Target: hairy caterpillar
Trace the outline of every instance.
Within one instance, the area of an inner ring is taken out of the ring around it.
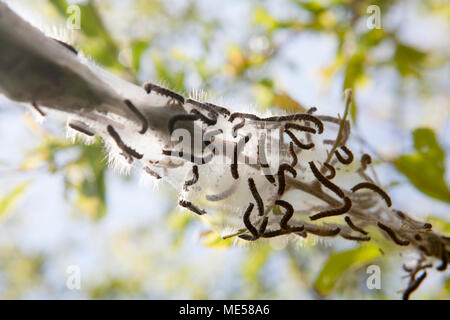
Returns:
[[[110,135],[116,143],[119,148],[127,155],[133,157],[137,159],[142,159],[144,155],[137,152],[133,149],[125,144],[122,140],[120,136],[114,128],[110,125],[107,125],[107,130]],[[131,159],[128,160],[131,161]]]
[[[284,171],[289,171],[294,178],[297,176],[297,172],[296,171],[291,165],[287,164],[281,164],[279,167],[277,175],[278,175],[279,188],[278,189],[278,195],[280,195],[280,196],[284,193],[286,186]]]
[[[198,215],[202,215],[206,214],[206,211],[204,210],[202,210],[197,207],[190,202],[185,200],[180,200],[179,203],[180,206],[185,208],[193,212]]]
[[[179,121],[195,121],[200,119],[199,115],[197,114],[181,114],[173,116],[169,121],[168,126],[168,128],[170,133],[172,133],[174,131],[175,123]]]
[[[329,171],[329,174],[326,176],[325,177],[329,180],[333,179],[336,175],[336,171],[334,167],[328,163],[326,162],[323,164],[325,168]]]
[[[286,129],[285,128],[284,132],[289,135],[289,136],[292,140],[299,148],[303,149],[308,150],[314,147],[314,143],[305,144],[300,141],[290,130]]]
[[[253,203],[249,203],[249,205],[246,210],[243,216],[243,221],[245,226],[252,235],[254,237],[250,238],[253,240],[255,240],[260,237],[259,236],[258,230],[254,227],[250,220],[250,216],[253,210],[254,206],[254,204]],[[240,235],[240,237],[244,236],[245,237],[244,235]],[[249,240],[250,239],[245,239],[245,240]]]
[[[34,100],[31,104],[34,109],[43,117],[47,116],[46,115],[39,107],[35,101]]]
[[[238,159],[239,155],[246,143],[250,140],[250,136],[246,136],[242,138],[241,138],[239,142],[234,144],[233,157],[233,161],[231,165],[230,166],[232,176],[235,180],[239,179],[238,164]]]
[[[247,119],[257,121],[261,120],[261,118],[253,114],[237,112],[235,112],[231,114],[229,118],[229,122],[233,122],[235,120],[233,119],[240,118]]]
[[[163,150],[162,153],[163,154],[168,156],[177,157],[184,159],[196,164],[200,164],[203,165],[208,163],[212,160],[214,156],[214,152],[213,152],[206,156],[200,157],[187,153],[183,151]]]
[[[253,178],[249,178],[248,181],[248,185],[251,192],[256,202],[258,210],[260,216],[263,216],[264,214],[264,203],[259,193],[258,192]]]
[[[347,158],[342,157],[342,156],[338,150],[335,151],[336,158],[342,163],[345,164],[349,164],[353,162],[354,157],[352,152],[344,145],[339,148],[346,153],[347,157]]]
[[[377,222],[378,227],[387,233],[393,241],[397,244],[401,246],[407,246],[411,243],[407,240],[402,240],[398,238],[396,234],[392,229],[385,225],[380,222]]]
[[[283,217],[280,222],[280,227],[285,230],[290,229],[289,225],[288,224],[289,220],[291,219],[294,213],[294,209],[292,205],[288,202],[283,200],[277,200],[276,199],[275,204],[282,207],[286,209],[286,211]]]
[[[372,159],[370,155],[366,154],[363,154],[361,157],[360,163],[361,161],[361,166],[362,170],[366,170],[368,165],[370,165],[372,163]]]
[[[148,129],[148,122],[144,115],[138,110],[130,100],[126,99],[124,101],[126,105],[137,117],[141,122],[142,124],[142,128],[139,132],[140,134],[144,134]]]
[[[258,141],[257,152],[257,156],[261,167],[265,168],[269,167],[269,165],[266,156],[265,149],[265,145],[266,137],[263,133]]]
[[[355,192],[361,189],[369,189],[376,192],[377,193],[384,199],[388,207],[390,207],[392,206],[392,202],[390,198],[387,194],[386,192],[376,185],[372,183],[368,182],[362,182],[351,188],[352,192]]]
[[[245,120],[243,117],[242,121],[233,126],[232,131],[232,135],[235,139],[237,136],[237,134],[238,130],[245,126]]]
[[[344,219],[348,226],[352,229],[365,235],[369,234],[368,233],[368,232],[359,227],[355,225],[349,216],[346,216]]]
[[[358,241],[370,241],[371,239],[370,237],[366,236],[355,236],[344,234],[341,233],[340,236],[345,239],[349,240]]]
[[[87,129],[81,122],[77,121],[78,122],[71,122],[67,125],[72,129],[75,130],[90,137],[94,136],[94,133]]]
[[[306,113],[300,113],[296,114],[292,114],[283,116],[275,116],[262,119],[264,121],[275,121],[279,122],[292,121],[299,121],[301,120],[313,122],[316,126],[319,134],[323,133],[324,128],[323,124],[320,119],[316,117]]]
[[[157,85],[148,82],[144,84],[144,88],[147,93],[148,94],[149,94],[153,91],[160,95],[168,97],[182,105],[186,102],[185,101],[184,97],[172,91]]]
[[[192,109],[194,110],[191,110],[191,114],[197,115],[198,116],[198,120],[202,121],[204,123],[209,126],[213,126],[217,123],[217,119],[216,117],[210,118],[207,117],[197,110],[196,109]]]
[[[57,42],[63,46],[76,55],[78,55],[78,51],[71,45],[63,41],[57,39],[53,39]]]
[[[333,229],[325,228],[320,226],[310,225],[305,225],[304,227],[307,232],[320,236],[326,237],[331,236],[335,236],[339,234],[342,228],[336,227]]]
[[[417,278],[412,280],[407,289],[404,291],[403,296],[403,300],[408,300],[410,296],[420,285],[426,277],[427,276],[427,272],[425,271]]]
[[[344,198],[344,194],[342,190],[336,185],[323,176],[320,172],[315,165],[313,161],[310,161],[309,164],[311,170],[318,181],[320,182],[326,187],[332,191],[341,198]]]
[[[327,217],[341,215],[346,213],[350,210],[352,206],[352,202],[351,201],[348,197],[344,197],[343,199],[344,201],[344,205],[338,208],[324,211],[322,211],[316,214],[309,217],[312,221],[319,219]]]
[[[292,141],[291,141],[289,145],[289,150],[290,154],[293,159],[292,158],[291,166],[294,167],[296,166],[298,162],[298,158],[296,153],[294,149],[294,145]]]
[[[304,126],[294,123],[286,123],[284,126],[284,128],[285,130],[294,129],[294,130],[307,132],[315,134],[317,130],[311,127]]]

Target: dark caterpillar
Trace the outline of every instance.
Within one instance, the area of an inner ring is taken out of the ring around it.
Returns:
[[[325,177],[330,180],[334,178],[336,174],[336,171],[334,167],[328,163],[325,162],[324,165],[328,170],[329,172],[330,173],[326,176]]]
[[[323,129],[324,129],[322,121],[320,120],[316,117],[306,113],[303,113],[299,114],[293,114],[282,116],[274,116],[262,119],[264,121],[275,121],[279,122],[290,121],[298,121],[300,120],[309,121],[313,122],[316,126],[319,134],[323,133]]]
[[[341,237],[348,240],[357,241],[370,241],[371,239],[370,237],[366,236],[355,236],[344,234],[340,234]]]
[[[160,179],[162,178],[159,174],[148,167],[144,167],[145,172],[150,175],[154,177],[159,180]]]
[[[367,236],[368,232],[359,227],[355,225],[349,216],[346,216],[344,219],[348,226],[355,231],[359,232]]]
[[[367,182],[363,182],[356,185],[351,189],[353,193],[361,189],[369,189],[379,194],[385,201],[388,207],[390,207],[392,206],[392,202],[390,198],[386,192],[376,185],[372,183]]]
[[[280,195],[280,196],[284,193],[286,185],[284,171],[289,171],[294,178],[297,176],[297,172],[296,171],[293,167],[288,164],[281,164],[278,170],[278,174],[277,172],[279,185],[278,191],[278,195]]]
[[[227,108],[223,107],[210,103],[206,103],[204,104],[210,107],[217,112],[224,115],[225,116],[230,116],[231,113]]]
[[[290,155],[291,155],[293,159],[292,158],[291,166],[294,167],[296,166],[298,162],[298,158],[296,153],[294,149],[294,143],[291,141],[289,145],[289,149]]]
[[[189,210],[198,215],[202,215],[206,214],[206,211],[204,210],[202,210],[197,207],[190,202],[185,200],[180,200],[179,203],[180,206],[185,208]]]
[[[253,225],[250,220],[250,216],[253,210],[254,206],[254,204],[253,203],[249,203],[249,205],[246,210],[243,216],[243,221],[245,226],[252,235],[253,236],[251,240],[255,240],[259,238],[259,234],[258,231]],[[251,239],[246,239],[242,238],[245,240],[249,240]],[[245,235],[242,235],[238,237],[241,237]]]
[[[298,227],[292,227],[288,229],[284,229],[272,230],[267,231],[263,234],[262,235],[263,238],[271,238],[283,235],[294,233],[300,235],[299,233],[304,231],[305,227],[304,226],[300,226]]]
[[[286,129],[285,128],[284,132],[289,135],[289,136],[292,140],[299,148],[303,149],[308,150],[314,147],[315,146],[314,143],[305,144],[303,143],[299,140],[297,138],[290,130]]]
[[[377,222],[377,226],[388,234],[393,241],[397,244],[401,246],[407,246],[411,243],[407,240],[402,240],[398,238],[396,234],[392,229],[385,225],[379,222]]]
[[[153,91],[160,95],[165,96],[169,98],[177,101],[181,105],[185,103],[185,101],[184,97],[172,91],[157,85],[149,83],[145,83],[144,86],[145,91],[149,94]]]
[[[409,300],[410,295],[417,289],[426,277],[427,276],[427,272],[425,270],[419,277],[413,280],[412,281],[404,292],[402,298],[404,300]]]
[[[309,217],[312,221],[326,217],[341,215],[346,213],[350,210],[352,206],[352,202],[351,201],[348,197],[344,197],[344,205],[338,208],[324,211],[318,213]]]
[[[248,181],[248,185],[253,197],[254,197],[255,201],[256,201],[259,214],[259,216],[263,216],[264,214],[264,203],[259,193],[258,192],[253,178],[249,178]]]
[[[306,227],[305,225],[305,230],[310,233],[320,236],[335,236],[340,233],[341,229],[338,227],[337,227],[333,229],[324,228],[320,226],[307,225]]]
[[[143,155],[137,152],[133,149],[128,146],[124,143],[115,129],[110,125],[107,125],[107,130],[110,135],[114,140],[119,148],[126,154],[137,159],[142,159]]]
[[[316,178],[320,182],[326,187],[332,191],[341,198],[344,198],[344,194],[342,190],[336,185],[323,176],[320,172],[315,165],[313,161],[312,161],[308,163],[313,173]]]
[[[307,132],[315,134],[316,132],[316,130],[314,128],[300,125],[295,123],[287,123],[284,125],[284,129],[293,129],[295,130]]]
[[[342,156],[338,150],[335,151],[336,158],[342,163],[347,165],[353,162],[354,157],[352,152],[345,146],[343,146],[339,148],[346,153],[347,157],[347,158],[342,157]]]
[[[148,122],[144,115],[138,110],[130,100],[126,99],[124,101],[127,106],[138,118],[141,122],[142,124],[142,128],[139,132],[140,134],[144,134],[147,131],[148,127]]]
[[[198,166],[197,165],[193,165],[192,169],[192,173],[193,175],[192,179],[185,182],[184,186],[184,190],[186,190],[187,191],[189,186],[191,186],[197,183],[199,178]]]
[[[253,114],[237,112],[235,112],[231,114],[229,118],[229,122],[233,122],[235,120],[233,119],[240,118],[247,119],[256,121],[260,121],[262,119],[257,116]]]
[[[238,178],[239,180],[238,163],[238,159],[239,155],[243,148],[246,143],[250,140],[250,136],[244,136],[239,142],[234,144],[233,158],[233,162],[230,166],[231,173],[233,178],[237,180]]]
[[[89,130],[85,127],[85,125],[78,121],[74,122],[72,122],[67,125],[70,127],[70,128],[79,132],[90,137],[94,136],[94,133]]]
[[[286,211],[280,222],[280,225],[281,229],[285,230],[290,229],[290,226],[288,224],[289,221],[292,217],[294,213],[294,209],[292,205],[288,202],[283,200],[277,200],[276,199],[275,204],[282,207],[286,209]]]
[[[275,184],[276,182],[276,181],[273,175],[265,175],[265,177],[271,184]]]
[[[195,109],[192,109],[190,113],[198,116],[198,120],[202,121],[204,123],[209,126],[213,126],[217,123],[217,119],[215,116],[211,118],[209,118],[202,114],[202,113]]]

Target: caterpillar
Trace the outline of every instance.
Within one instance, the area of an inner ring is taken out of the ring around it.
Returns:
[[[425,270],[419,277],[415,279],[410,283],[408,287],[404,292],[402,298],[404,300],[409,300],[410,295],[417,289],[426,277],[427,276],[427,272]]]
[[[355,231],[359,232],[367,236],[368,232],[359,227],[355,225],[349,216],[346,216],[344,219],[348,226]]]
[[[367,182],[363,182],[356,185],[351,189],[353,193],[361,189],[369,189],[379,194],[385,201],[388,207],[390,207],[392,206],[392,202],[390,198],[386,192],[376,185],[372,183]]]
[[[203,215],[207,213],[205,210],[202,210],[197,207],[190,202],[191,201],[184,200],[180,200],[179,203],[180,206],[189,210],[198,215]]]
[[[190,104],[200,109],[207,111],[209,116],[212,117],[217,118],[218,114],[218,112],[209,104],[199,102],[189,98],[189,99],[186,100],[186,103]]]
[[[344,197],[344,205],[338,208],[324,211],[318,213],[309,217],[312,221],[326,217],[341,215],[346,213],[350,210],[352,206],[352,202],[351,201],[348,197]]]
[[[367,154],[363,154],[361,157],[361,166],[362,170],[366,170],[368,165],[372,163],[372,161],[371,156]]]
[[[350,124],[350,123],[347,119],[344,124],[343,138],[340,142],[339,146],[345,145],[347,141],[350,136],[350,129],[351,131]],[[337,118],[330,116],[321,115],[316,117],[318,118],[318,119],[325,122],[328,122],[336,124],[340,126],[341,124],[341,120]],[[329,144],[334,144],[336,140],[325,140],[322,142]]]
[[[179,114],[170,118],[168,125],[169,133],[171,133],[174,131],[175,123],[179,121],[195,121],[200,119],[198,114]]]
[[[185,153],[183,151],[163,150],[162,149],[162,154],[167,155],[165,156],[178,157],[184,159],[196,164],[202,165],[206,164],[210,162],[214,156],[214,152],[206,156],[201,157],[197,157],[197,156],[191,154]]]
[[[448,254],[445,247],[444,243],[441,243],[441,257],[442,261],[441,265],[439,265],[436,269],[440,271],[444,271],[447,269],[448,261]]]
[[[238,163],[238,157],[244,145],[249,141],[250,137],[248,134],[247,136],[243,137],[239,142],[234,144],[233,158],[233,162],[230,166],[231,173],[233,178],[237,180],[238,178],[239,180]]]
[[[240,128],[244,127],[245,123],[245,119],[243,118],[241,122],[238,123],[232,127],[232,135],[235,139],[237,136],[237,132]]]
[[[94,133],[87,129],[82,123],[77,121],[78,122],[70,122],[68,125],[70,128],[84,134],[90,137],[94,136]]]
[[[140,134],[144,134],[148,129],[148,122],[144,115],[138,110],[130,100],[126,99],[124,101],[128,108],[138,117],[142,124],[142,128],[139,132]]]
[[[159,180],[160,179],[162,178],[159,174],[148,167],[144,167],[145,172]]]
[[[393,241],[397,244],[401,246],[407,246],[411,243],[407,240],[402,240],[398,238],[396,234],[392,229],[385,225],[379,222],[377,222],[377,226],[388,234]]]
[[[297,172],[296,171],[293,167],[288,164],[281,164],[279,167],[277,175],[278,175],[279,186],[278,191],[278,195],[280,195],[280,196],[284,193],[286,185],[284,171],[289,171],[294,178],[297,176]]]
[[[266,215],[266,217],[264,217],[258,230],[258,233],[259,237],[265,233],[268,223],[269,219]]]
[[[185,101],[184,97],[172,91],[157,85],[148,82],[144,84],[144,88],[147,93],[148,94],[149,94],[153,91],[160,95],[165,96],[173,100],[176,100],[179,104],[184,105]]]
[[[198,167],[197,165],[193,165],[192,170],[193,177],[192,179],[185,182],[184,186],[184,190],[188,191],[188,187],[193,185],[198,182],[199,176]]]
[[[286,129],[285,128],[284,132],[287,133],[292,140],[299,148],[303,149],[308,150],[314,147],[315,146],[314,143],[305,144],[303,143],[299,140],[297,138],[290,130]]]
[[[302,131],[314,134],[316,134],[317,130],[311,127],[305,126],[304,126],[294,123],[286,123],[284,126],[285,131],[287,128],[288,130],[293,129],[298,131]]]
[[[269,166],[266,156],[265,149],[265,145],[266,137],[263,133],[258,141],[257,152],[257,156],[258,160],[260,163],[261,167],[266,168],[270,167]]]
[[[63,41],[56,39],[52,39],[54,40],[69,50],[76,55],[78,55],[78,51],[71,45]]]
[[[271,238],[279,236],[293,233],[297,234],[304,231],[304,226],[300,226],[298,227],[292,227],[288,229],[284,229],[272,230],[267,231],[263,234],[262,235],[263,238]]]
[[[329,180],[333,179],[335,177],[336,173],[336,172],[335,168],[331,165],[329,163],[325,162],[323,165],[327,168],[330,173],[326,176],[325,177]]]
[[[311,170],[316,178],[320,182],[326,187],[332,191],[341,198],[344,198],[344,194],[342,190],[336,185],[324,177],[320,172],[315,165],[313,161],[310,161],[309,164]]]
[[[252,240],[255,240],[260,237],[259,236],[258,230],[254,227],[250,220],[250,216],[253,210],[254,206],[254,204],[253,203],[249,203],[249,205],[246,210],[243,216],[243,221],[245,226],[252,235],[253,235]]]
[[[369,241],[372,239],[368,236],[355,236],[344,234],[340,234],[341,237],[348,240],[359,241]]]
[[[252,120],[259,121],[261,120],[261,118],[253,114],[237,112],[235,112],[231,114],[228,120],[230,121],[228,122],[233,122],[235,118],[240,118]]]
[[[265,177],[271,184],[275,184],[276,182],[276,181],[273,175],[265,175]]]
[[[344,145],[339,148],[346,153],[347,157],[347,158],[342,157],[342,156],[338,150],[335,151],[336,158],[342,163],[347,165],[353,162],[354,157],[352,152]]]
[[[276,199],[275,204],[282,207],[286,209],[286,211],[280,222],[280,225],[281,229],[285,230],[290,229],[290,226],[288,224],[289,221],[292,217],[294,213],[294,209],[292,205],[288,202],[283,200],[277,200]]]
[[[190,113],[198,116],[198,120],[202,121],[204,123],[209,126],[213,126],[217,123],[217,119],[216,117],[210,118],[207,117],[197,110],[196,109],[192,109]]]
[[[248,178],[248,185],[254,199],[255,199],[257,206],[259,214],[259,216],[263,216],[264,214],[264,203],[259,193],[258,192],[253,178]]]
[[[125,144],[122,140],[120,136],[114,128],[110,125],[107,125],[107,130],[110,135],[114,140],[119,148],[126,154],[137,159],[141,159],[143,158],[143,154],[141,154],[136,151]]]
[[[230,116],[231,113],[227,108],[223,107],[210,103],[205,103],[205,104],[213,109],[217,112],[225,116]]]
[[[305,228],[306,231],[313,234],[320,236],[335,236],[340,233],[341,229],[338,227],[337,227],[333,229],[324,228],[320,226],[308,225],[306,225]]]
[[[308,109],[306,113],[308,114],[312,114],[316,112],[317,111],[317,107],[312,107]]]
[[[293,114],[282,116],[274,116],[261,119],[264,121],[275,121],[279,122],[290,121],[297,121],[301,120],[313,122],[316,126],[319,134],[323,133],[323,129],[324,129],[322,121],[318,118],[310,114],[304,113],[299,113],[297,114]]]
[[[291,155],[293,159],[292,158],[291,166],[294,167],[296,166],[298,162],[298,158],[296,153],[294,149],[294,143],[291,141],[289,145],[289,149],[290,155]]]
[[[47,114],[43,112],[42,109],[41,110],[35,101],[34,100],[31,104],[34,109],[43,117],[47,116],[45,115]]]

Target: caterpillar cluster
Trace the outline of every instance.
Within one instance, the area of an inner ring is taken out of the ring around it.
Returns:
[[[349,122],[330,116],[316,115],[316,107],[305,113],[265,116],[239,112],[232,112],[225,107],[184,97],[167,89],[147,82],[144,87],[146,94],[154,94],[166,99],[166,109],[177,105],[183,112],[172,116],[167,123],[167,131],[173,136],[172,142],[149,154],[143,150],[144,143],[136,144],[134,140],[149,139],[149,124],[144,113],[128,98],[122,102],[141,125],[133,136],[126,129],[113,121],[105,124],[105,128],[93,128],[78,119],[69,122],[68,127],[88,137],[98,135],[119,151],[119,155],[129,164],[137,160],[141,162],[145,173],[156,180],[167,181],[180,191],[180,206],[208,220],[225,237],[235,236],[239,239],[246,241],[285,236],[305,239],[309,234],[321,237],[339,237],[352,241],[370,241],[374,226],[391,241],[400,246],[416,246],[424,255],[441,257],[442,263],[437,270],[446,270],[449,255],[448,240],[443,237],[429,241],[431,225],[418,223],[404,214],[392,209],[392,202],[389,196],[367,172],[372,160],[368,154],[364,154],[358,159],[348,146],[351,132]],[[46,116],[37,104],[32,105],[41,115]],[[194,138],[183,136],[183,132],[194,134]],[[342,137],[338,139],[337,133],[342,127]]]

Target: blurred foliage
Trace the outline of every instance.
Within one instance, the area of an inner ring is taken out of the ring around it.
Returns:
[[[228,22],[202,13],[196,1],[185,1],[182,5],[160,0],[134,0],[125,5],[103,0],[78,2],[82,14],[81,27],[75,46],[96,62],[120,76],[136,82],[151,80],[184,93],[194,88],[206,90],[213,95],[243,96],[263,109],[271,108],[288,112],[304,112],[309,108],[297,95],[286,87],[273,70],[275,65],[298,71],[295,65],[285,57],[284,52],[294,41],[304,36],[320,38],[325,35],[337,41],[332,64],[324,66],[320,74],[325,84],[338,80],[341,89],[352,88],[354,99],[351,111],[353,123],[358,123],[360,106],[357,94],[377,71],[390,70],[398,76],[398,83],[391,83],[402,93],[413,83],[420,93],[431,86],[427,74],[444,66],[448,61],[445,53],[417,47],[404,39],[396,28],[385,28],[386,19],[408,1],[390,0],[324,0],[248,1],[250,15],[240,18],[246,29],[228,29]],[[119,235],[105,251],[113,257],[109,262],[117,272],[104,271],[104,277],[92,276],[103,280],[88,282],[83,292],[90,298],[157,297],[183,297],[204,298],[215,297],[224,275],[219,260],[227,261],[229,252],[237,250],[233,239],[222,239],[214,231],[201,229],[197,242],[192,243],[192,233],[199,221],[185,212],[169,208],[163,223],[128,230],[134,236]],[[348,242],[326,246],[316,245],[310,237],[301,248],[295,243],[269,244],[237,248],[241,254],[232,281],[224,280],[231,289],[225,289],[221,298],[282,298],[311,297],[365,298],[395,296],[384,288],[376,292],[366,292],[358,286],[368,276],[362,271],[367,264],[377,262],[387,274],[393,272],[387,263],[381,262],[379,248],[372,245],[349,247]],[[100,140],[88,146],[79,142],[73,143],[33,129],[40,137],[40,144],[28,152],[20,168],[24,171],[35,171],[41,168],[64,175],[65,198],[75,209],[100,224],[108,217],[106,166],[105,156]],[[439,142],[435,128],[420,128],[413,131],[414,151],[395,157],[394,166],[415,187],[429,197],[449,203],[449,189],[445,182],[445,153]],[[51,253],[38,254],[2,247],[0,251],[0,288],[9,288],[0,294],[5,298],[25,297],[28,288],[43,287],[43,264],[51,259]],[[423,16],[450,18],[450,5],[444,1],[424,1],[415,1]],[[17,186],[0,198],[0,218],[7,216],[27,187],[26,183]],[[382,12],[382,29],[366,28],[367,6],[377,4]],[[218,268],[210,279],[202,272],[191,247],[200,248],[210,256],[206,268]],[[49,5],[65,19],[69,0],[47,0]],[[428,220],[439,231],[450,233],[450,224],[445,220],[430,216]],[[450,283],[448,278],[435,298],[449,299]],[[392,54],[379,56],[379,50],[387,46]],[[342,281],[351,277],[354,282],[346,281],[346,291],[340,290]],[[159,227],[168,239],[157,238]],[[167,196],[175,199],[174,193]]]
[[[428,128],[420,128],[413,131],[415,153],[404,155],[395,160],[395,164],[399,171],[403,173],[415,187],[427,195],[436,199],[450,203],[450,190],[446,184],[445,179],[445,153],[438,142],[433,131]]]

